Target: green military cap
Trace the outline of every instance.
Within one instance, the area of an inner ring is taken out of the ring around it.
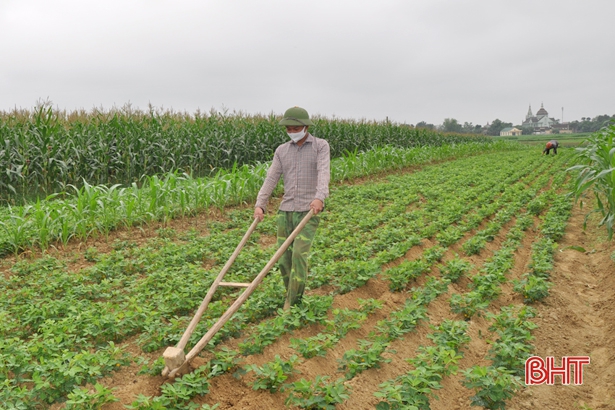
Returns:
[[[279,123],[280,125],[287,126],[304,126],[315,125],[309,118],[308,112],[304,109],[296,106],[291,108],[290,108],[284,113],[284,117]]]

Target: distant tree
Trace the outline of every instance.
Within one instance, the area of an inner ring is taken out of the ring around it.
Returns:
[[[451,118],[445,118],[443,123],[442,126],[442,131],[447,132],[462,133],[463,129],[462,125],[458,123],[457,119]]]
[[[591,118],[589,117],[583,117],[582,119],[583,121],[579,124],[578,131],[579,132],[592,132],[594,127],[592,125]]]
[[[519,127],[522,131],[522,135],[529,135],[533,134],[534,130],[534,128],[532,127]]]
[[[487,131],[487,135],[498,136],[500,135],[500,131],[505,128],[510,127],[512,127],[512,123],[505,123],[498,119],[497,119],[492,122]]]
[[[615,116],[612,118],[611,116],[604,114],[606,115],[600,115],[594,118],[593,121],[598,130],[605,127],[610,125],[611,121],[613,121],[614,118],[615,120]]]
[[[581,117],[581,121],[576,120],[569,122],[569,128],[574,132],[595,132],[609,125],[615,121],[615,115],[611,116],[605,114],[603,115],[599,115],[593,118],[589,117]]]
[[[418,122],[415,126],[415,128],[424,128],[433,130],[435,128],[434,124],[429,124],[424,121],[420,121],[422,122]]]

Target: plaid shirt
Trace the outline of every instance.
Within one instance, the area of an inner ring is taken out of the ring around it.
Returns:
[[[301,146],[292,141],[282,144],[276,149],[272,163],[268,171],[264,183],[259,192],[255,206],[266,210],[267,203],[281,176],[283,176],[284,190],[284,195],[279,209],[283,211],[309,211],[311,202],[316,198],[324,202],[329,193],[330,169],[330,148],[327,141],[315,137],[308,133],[307,138]]]

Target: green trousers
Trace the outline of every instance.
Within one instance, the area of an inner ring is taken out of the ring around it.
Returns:
[[[308,254],[320,220],[320,216],[312,216],[309,221],[295,238],[279,260],[279,266],[287,293],[287,298],[291,306],[299,304],[302,298],[308,273]],[[296,212],[278,211],[277,222],[277,244],[279,248],[297,227],[308,212]]]

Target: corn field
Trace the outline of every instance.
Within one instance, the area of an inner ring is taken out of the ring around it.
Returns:
[[[48,104],[40,104],[32,110],[14,110],[10,112],[0,112],[0,181],[0,204],[13,204],[67,190],[72,186],[79,188],[85,185],[140,184],[143,177],[178,171],[196,177],[210,175],[221,168],[227,169],[246,164],[253,165],[271,160],[275,147],[288,140],[283,128],[278,125],[280,117],[272,113],[268,115],[251,115],[211,111],[192,114],[158,110],[150,107],[149,111],[134,110],[129,106],[108,111],[99,110],[70,112],[55,110]],[[377,147],[390,146],[402,148],[448,144],[472,141],[489,142],[488,138],[454,134],[446,135],[436,131],[417,129],[389,122],[349,121],[335,119],[315,118],[314,134],[329,141],[333,158],[348,152],[363,152]]]

